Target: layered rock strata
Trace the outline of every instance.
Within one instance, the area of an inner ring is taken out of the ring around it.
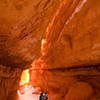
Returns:
[[[0,65],[0,100],[15,100],[15,99],[17,95],[17,93],[16,93],[19,88],[19,84],[21,73],[22,73],[22,69],[18,68],[15,69],[11,68],[7,68],[4,66]]]
[[[27,68],[31,67],[31,65],[32,61],[40,56],[41,41],[45,34],[44,34],[48,24],[55,12],[59,3],[59,0],[0,0],[0,65],[3,67],[0,67],[0,100],[7,100],[7,98],[10,100],[12,99],[15,100],[15,98],[8,98],[14,93],[13,97],[16,93],[19,81],[21,75],[21,71],[22,71]],[[12,76],[13,74],[14,76],[14,77]]]
[[[42,88],[40,89],[49,93],[49,100],[56,100],[54,99],[61,100],[100,100],[100,83],[99,79],[100,69],[99,64],[100,66],[100,34],[99,36],[100,30],[100,1],[98,0],[40,0],[25,0],[21,1],[11,0],[0,0],[0,66],[1,64],[0,71],[0,100],[16,100],[10,95],[16,92],[17,88],[21,74],[22,70],[29,67],[33,60],[34,61],[32,65],[33,67],[30,72],[32,76],[31,81],[33,86]],[[42,40],[42,45],[40,44]],[[36,60],[39,56],[40,58]]]
[[[41,52],[42,52],[42,56],[32,64],[33,68],[30,72],[32,75],[31,79],[34,81],[32,81],[33,86],[40,87],[41,87],[41,90],[46,91],[48,92],[49,96],[49,100],[56,100],[54,99],[61,100],[99,100],[100,98],[100,83],[99,79],[100,75],[100,44],[100,34],[99,36],[100,30],[100,10],[99,12],[100,6],[100,1],[96,0],[97,1],[91,0],[63,0],[59,5],[59,6],[52,20],[49,24],[47,28],[46,34],[46,38],[42,41]]]

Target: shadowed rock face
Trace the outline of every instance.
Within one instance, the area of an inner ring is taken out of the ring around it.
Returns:
[[[16,94],[19,87],[20,75],[21,77],[22,70],[19,68],[13,69],[5,67],[0,65],[0,100],[17,100],[14,98],[18,95]]]
[[[99,36],[100,28],[100,1],[98,0],[40,0],[25,0],[21,1],[13,0],[0,0],[0,64],[3,66],[0,66],[0,82],[1,86],[0,91],[4,91],[0,95],[0,100],[5,100],[9,99],[16,100],[10,96],[14,91],[16,95],[16,88],[18,84],[22,70],[26,66],[30,65],[33,60],[33,67],[30,71],[31,75],[31,81],[33,86],[40,87],[43,91],[47,91],[49,94],[49,100],[56,100],[54,99],[61,100],[100,100],[100,83],[99,79],[100,75],[100,44],[100,34]],[[42,42],[41,46],[41,39],[45,39]],[[34,60],[40,57],[39,59],[34,61]]]
[[[39,0],[25,0],[21,1],[13,0],[0,0],[0,64],[11,67],[25,66],[31,63],[34,59],[39,57],[40,55],[41,39],[45,36],[45,32],[46,28],[56,9],[58,4],[58,0],[50,0],[52,1],[46,0],[43,1]]]
[[[0,100],[14,100],[16,99],[11,97],[14,95],[13,97],[15,96],[17,88],[20,78],[21,73],[24,68],[27,68],[24,66],[27,66],[31,64],[34,59],[38,58],[41,54],[40,55],[41,41],[42,39],[45,35],[45,31],[49,22],[54,14],[54,13],[56,10],[59,3],[59,1],[57,0],[0,0],[0,87]]]

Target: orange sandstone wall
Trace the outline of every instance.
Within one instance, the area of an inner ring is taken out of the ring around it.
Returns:
[[[59,5],[59,6],[47,28],[46,33],[46,37],[43,41],[41,48],[42,56],[32,64],[33,67],[30,72],[32,74],[32,78],[31,76],[33,86],[40,87],[42,91],[47,91],[49,95],[49,100],[56,100],[54,99],[61,100],[99,100],[100,98],[100,83],[99,79],[100,75],[100,35],[100,6],[100,1],[98,0],[63,0]]]

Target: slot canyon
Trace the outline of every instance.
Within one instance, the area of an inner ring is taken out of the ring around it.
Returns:
[[[100,41],[100,0],[0,0],[0,100],[19,100],[17,91],[20,89],[20,84],[21,76],[23,71],[27,70],[29,79],[27,84],[31,84],[35,88],[39,88],[39,91],[48,92],[48,100],[100,100]],[[31,100],[38,100],[33,97]]]

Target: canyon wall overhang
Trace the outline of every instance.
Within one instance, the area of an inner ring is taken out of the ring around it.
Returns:
[[[99,79],[100,69],[100,33],[100,1],[98,0],[40,0],[25,0],[21,1],[13,0],[0,0],[0,63],[1,67],[0,67],[2,74],[0,74],[0,78],[2,78],[3,82],[0,79],[1,88],[0,88],[3,94],[1,94],[0,98],[3,98],[2,95],[6,95],[4,99],[9,97],[13,90],[9,90],[10,85],[4,83],[7,82],[12,83],[14,82],[9,80],[13,77],[9,74],[15,75],[14,83],[16,83],[11,87],[16,87],[15,84],[18,85],[20,75],[22,71],[26,66],[30,65],[34,61],[32,66],[33,66],[31,75],[33,75],[32,80],[32,85],[39,86],[44,91],[48,91],[48,93],[54,94],[57,96],[56,100],[75,100],[75,98],[78,100],[83,100],[96,99],[100,99],[100,83]],[[16,76],[16,70],[18,75],[18,79]],[[7,73],[3,72],[6,68]],[[37,60],[33,61],[39,57],[41,57]],[[3,90],[3,86],[7,88]],[[16,69],[19,67],[18,72]],[[41,46],[41,41],[43,42]]]
[[[32,61],[37,58],[41,55],[40,51],[41,45],[41,41],[44,36],[45,38],[45,31],[49,22],[52,18],[58,6],[59,2],[59,0],[33,0],[25,0],[21,1],[13,0],[0,0],[0,64],[11,67],[23,67],[27,65],[31,64]]]

